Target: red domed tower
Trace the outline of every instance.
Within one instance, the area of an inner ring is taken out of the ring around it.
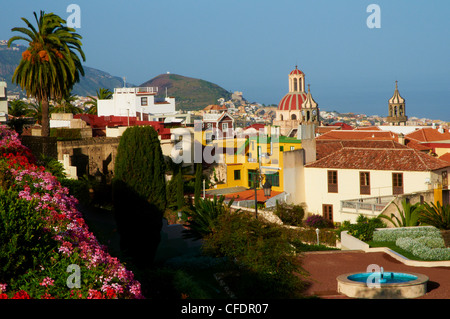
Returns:
[[[280,126],[281,135],[290,135],[293,130],[298,128],[298,125],[302,123],[302,121],[313,122],[313,117],[308,115],[311,113],[317,114],[316,119],[318,119],[318,113],[317,103],[313,100],[310,92],[305,92],[305,74],[296,66],[294,70],[289,73],[289,92],[280,100],[276,114],[276,119],[273,121],[273,125]],[[312,108],[316,108],[313,112]],[[305,110],[306,107],[309,110]]]

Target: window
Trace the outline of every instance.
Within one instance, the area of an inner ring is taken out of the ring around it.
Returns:
[[[265,176],[266,180],[270,182],[272,186],[278,187],[280,186],[279,177],[279,172],[272,174],[266,174]]]
[[[148,98],[146,97],[141,97],[141,106],[147,106],[148,104]]]
[[[257,171],[255,170],[248,170],[248,187],[250,188],[254,188],[255,175],[257,175]]]
[[[331,221],[333,221],[333,205],[323,204],[323,217]]]
[[[228,129],[228,123],[223,123],[222,126],[222,130],[224,131]]]
[[[292,151],[296,149],[295,148],[294,146],[290,146],[290,150]]]
[[[292,114],[291,116],[291,120],[296,120],[297,118],[296,114]]]
[[[393,194],[394,195],[403,194],[403,173],[393,173],[392,176]]]
[[[368,172],[360,172],[360,194],[363,195],[370,195],[370,173]]]
[[[280,146],[280,152],[283,152],[284,150],[284,146]]]
[[[337,175],[337,171],[328,171],[328,192],[331,193],[338,193],[338,184]]]
[[[240,180],[241,178],[241,171],[239,170],[234,170],[234,180]]]

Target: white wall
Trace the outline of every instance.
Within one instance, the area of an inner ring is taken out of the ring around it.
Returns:
[[[341,222],[345,220],[355,221],[358,215],[342,214],[340,211],[340,201],[362,198],[392,195],[392,171],[363,170],[338,169],[338,193],[328,193],[327,171],[335,169],[319,168],[313,168],[305,167],[305,201],[307,205],[307,211],[314,214],[318,214],[322,215],[322,205],[325,204],[333,205],[333,218],[335,222]],[[431,172],[416,172],[402,171],[403,175],[404,193],[408,193],[427,190],[429,186],[424,182],[431,176]],[[362,171],[366,171],[370,172],[371,195],[360,195],[359,174]]]

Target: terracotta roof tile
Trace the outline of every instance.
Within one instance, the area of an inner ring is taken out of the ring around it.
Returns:
[[[305,165],[305,167],[348,169],[380,170],[403,171],[430,171],[450,166],[450,163],[410,148],[374,148],[352,147],[344,147],[339,150],[312,163]]]
[[[438,129],[430,128],[422,128],[410,133],[405,136],[410,139],[414,139],[421,142],[437,141],[444,140],[450,140],[450,132],[447,130],[444,131],[444,133],[439,132]]]

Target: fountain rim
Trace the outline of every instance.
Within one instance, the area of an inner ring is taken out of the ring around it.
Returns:
[[[423,274],[412,272],[385,271],[383,272],[388,273],[395,273],[411,275],[416,277],[416,279],[409,281],[398,283],[380,283],[380,287],[401,287],[419,285],[429,281],[429,277]],[[352,273],[348,273],[337,276],[337,281],[343,283],[347,285],[352,285],[356,286],[367,287],[367,282],[360,282],[348,279],[349,276],[359,274],[364,274],[368,272],[354,272]]]

